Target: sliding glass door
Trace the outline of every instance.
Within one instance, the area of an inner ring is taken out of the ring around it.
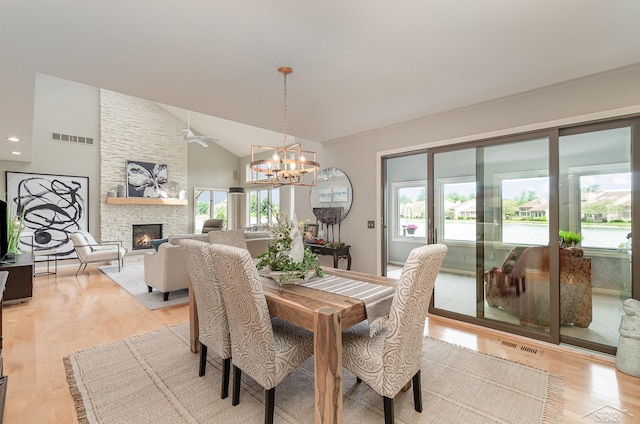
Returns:
[[[562,131],[559,140],[560,234],[573,233],[580,235],[574,241],[568,240],[562,244],[560,262],[560,332],[562,336],[610,346],[617,346],[619,335],[617,329],[623,315],[622,302],[631,296],[631,243],[633,206],[631,184],[631,127],[627,125],[616,127],[599,125]]]

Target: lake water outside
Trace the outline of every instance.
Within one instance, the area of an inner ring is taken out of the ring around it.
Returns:
[[[626,227],[594,226],[589,225],[582,228],[582,233],[583,239],[581,243],[582,247],[604,248],[611,249],[618,249],[620,245],[627,243],[627,234],[632,231],[630,226]],[[548,245],[548,225],[516,222],[505,222],[503,225],[503,238],[502,242],[506,244],[517,244]],[[475,241],[475,228],[476,222],[472,220],[464,221],[445,220],[444,239],[470,241]]]

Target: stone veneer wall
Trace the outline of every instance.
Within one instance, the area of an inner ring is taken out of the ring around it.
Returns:
[[[104,203],[108,191],[115,190],[118,184],[126,184],[126,161],[131,160],[155,163],[167,164],[169,181],[174,181],[179,184],[182,190],[187,190],[187,176],[188,166],[187,143],[181,141],[181,130],[185,127],[183,123],[153,102],[101,89],[100,94],[100,227],[100,240],[123,240],[123,246],[130,250],[132,245],[132,224],[163,224],[163,237],[173,234],[182,234],[187,232],[188,222],[188,206],[142,205],[114,205]]]

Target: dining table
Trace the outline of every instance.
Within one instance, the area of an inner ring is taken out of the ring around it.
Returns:
[[[264,293],[271,317],[277,317],[314,333],[314,420],[316,424],[339,424],[343,423],[342,362],[342,331],[367,319],[367,311],[364,301],[339,294],[295,284],[287,284],[280,287],[274,280],[267,277],[261,277]],[[322,267],[325,274],[338,277],[395,288],[397,280],[365,273],[326,267]],[[189,293],[190,344],[191,351],[197,353],[199,349],[197,306],[190,286]]]

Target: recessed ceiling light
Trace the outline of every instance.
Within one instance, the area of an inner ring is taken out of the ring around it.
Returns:
[[[18,142],[22,140],[18,137],[14,136],[10,136],[6,138],[9,139],[7,140],[14,142]]]
[[[12,151],[11,154],[16,155],[21,155],[22,153],[18,151]]]

